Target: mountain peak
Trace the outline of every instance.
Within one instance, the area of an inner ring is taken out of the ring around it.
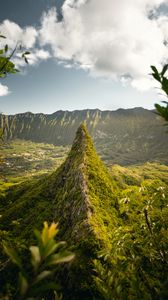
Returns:
[[[105,220],[108,214],[104,212],[108,206],[112,207],[112,206],[116,207],[116,202],[114,198],[114,191],[115,187],[112,181],[107,169],[96,152],[91,138],[85,125],[82,123],[77,130],[75,138],[70,152],[67,159],[60,169],[60,175],[66,176],[65,189],[69,188],[67,201],[68,200],[70,204],[71,192],[72,192],[71,210],[69,207],[68,213],[73,212],[73,206],[76,213],[70,218],[74,220],[73,229],[70,229],[71,235],[71,239],[80,237],[88,235],[88,228],[93,232],[97,239],[103,240],[102,227],[99,222],[102,218],[98,215],[98,211],[104,214],[104,218]],[[80,230],[75,231],[75,235],[73,235],[74,229],[79,221],[76,220],[80,220]],[[62,208],[65,212],[65,202]],[[82,222],[84,226],[82,230],[81,226]],[[70,178],[70,185],[67,184]],[[77,193],[79,197],[75,196],[77,190]],[[106,230],[105,225],[103,230]],[[85,217],[83,213],[85,210]]]
[[[71,149],[70,155],[73,154],[74,151],[78,153],[83,153],[89,146],[93,148],[93,145],[92,140],[84,123],[81,123],[76,132],[76,135],[73,143]]]
[[[76,286],[82,290],[82,294],[80,295],[80,299],[92,299],[90,293],[92,283],[92,268],[93,270],[92,260],[95,256],[98,249],[101,249],[102,246],[106,248],[109,246],[113,230],[117,224],[118,220],[118,213],[116,195],[116,185],[112,181],[107,169],[97,154],[92,142],[92,140],[85,125],[81,124],[77,130],[75,138],[70,152],[66,160],[56,175],[56,183],[54,186],[56,190],[55,205],[56,209],[55,214],[55,219],[59,222],[60,232],[60,236],[69,242],[70,244],[75,245],[75,249],[83,263],[79,265],[78,260],[76,262],[73,266],[75,274],[82,274],[83,282],[79,282],[77,275],[75,278],[73,290],[76,290]],[[68,283],[66,287],[68,289]],[[77,297],[73,299],[79,299]]]
[[[76,143],[76,142],[80,144],[83,143],[87,143],[85,142],[89,139],[91,140],[90,136],[89,135],[88,131],[84,123],[81,123],[76,132],[76,136],[74,140],[74,143]]]
[[[84,124],[81,124],[78,129],[70,152],[67,158],[60,168],[55,171],[54,173],[42,178],[37,182],[31,185],[26,186],[14,194],[15,199],[12,200],[14,204],[11,209],[7,210],[8,217],[14,211],[15,219],[19,219],[23,217],[23,210],[25,213],[21,225],[17,230],[26,233],[29,237],[30,233],[30,228],[26,225],[30,223],[32,228],[43,222],[45,220],[58,222],[59,226],[59,238],[67,241],[69,245],[72,245],[76,254],[76,258],[71,269],[66,271],[67,275],[67,282],[62,281],[66,287],[68,299],[93,299],[92,294],[94,290],[93,279],[93,260],[96,256],[97,250],[103,247],[107,248],[109,246],[113,230],[118,223],[118,213],[116,195],[116,187],[114,182],[112,182],[110,174],[97,154],[95,150],[90,136]],[[12,219],[5,216],[5,222]],[[73,297],[69,294],[73,291]],[[80,289],[80,296],[77,294]],[[30,216],[34,217],[30,221]],[[78,274],[81,274],[80,280]]]

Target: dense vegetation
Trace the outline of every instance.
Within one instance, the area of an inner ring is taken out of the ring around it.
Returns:
[[[35,245],[29,247],[29,252],[25,250],[26,258],[25,263],[23,258],[19,256],[16,250],[10,247],[9,243],[2,241],[3,249],[8,256],[14,264],[18,267],[19,271],[19,275],[16,281],[17,286],[13,292],[12,299],[23,300],[29,300],[27,299],[35,300],[40,299],[44,297],[49,297],[56,300],[62,300],[62,295],[58,296],[57,289],[58,291],[58,286],[54,278],[55,277],[51,275],[56,274],[57,266],[71,261],[74,259],[75,255],[66,249],[66,242],[62,241],[60,242],[56,242],[55,237],[58,232],[58,226],[54,222],[49,226],[47,222],[44,222],[44,226],[41,232],[35,229],[36,245]],[[4,298],[9,300],[9,295]]]
[[[50,115],[26,113],[10,116],[0,115],[0,126],[3,130],[4,136],[9,140],[17,138],[37,142],[51,143],[57,146],[67,145],[71,145],[76,131],[80,124],[84,122],[87,126],[92,137],[97,151],[104,161],[108,164],[113,164],[128,165],[147,162],[148,161],[157,161],[167,163],[168,161],[168,142],[166,128],[162,127],[165,123],[164,120],[152,111],[146,110],[142,108],[137,108],[133,109],[121,109],[114,111],[87,110],[70,112],[66,111],[59,111]]]
[[[24,257],[25,245],[34,243],[33,227],[41,229],[44,220],[53,221],[58,221],[60,230],[58,235],[59,239],[66,240],[71,249],[76,255],[75,259],[70,268],[65,266],[58,271],[55,280],[62,286],[63,299],[81,299],[85,300],[102,299],[124,299],[167,299],[168,295],[167,283],[168,265],[168,242],[167,238],[168,218],[168,167],[157,163],[148,163],[143,166],[122,167],[117,165],[112,166],[109,172],[95,152],[91,139],[86,129],[82,124],[78,130],[71,150],[65,162],[53,173],[29,180],[11,188],[6,194],[2,194],[0,200],[0,213],[1,217],[0,234],[4,241],[12,243],[13,247],[19,249],[20,254]],[[11,264],[3,250],[1,256],[1,293],[9,295],[13,299],[13,286],[14,276],[18,271]]]

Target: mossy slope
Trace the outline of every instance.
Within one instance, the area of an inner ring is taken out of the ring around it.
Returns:
[[[75,139],[70,152],[66,160],[58,170],[50,175],[41,177],[41,180],[32,181],[12,189],[9,193],[7,197],[3,199],[3,207],[1,211],[2,216],[0,229],[10,231],[14,236],[24,238],[30,241],[32,238],[32,232],[34,227],[41,227],[44,220],[59,222],[60,234],[60,238],[66,240],[73,248],[76,253],[76,259],[67,276],[63,275],[63,283],[66,285],[67,299],[93,299],[94,295],[97,297],[92,279],[92,259],[96,257],[98,250],[105,247],[107,248],[110,242],[110,234],[117,223],[118,206],[115,195],[117,190],[116,184],[112,182],[111,178],[106,168],[96,153],[91,139],[84,125],[81,125],[77,131]]]

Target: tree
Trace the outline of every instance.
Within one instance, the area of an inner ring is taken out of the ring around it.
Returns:
[[[22,46],[17,44],[10,54],[9,55],[10,50],[8,44],[5,44],[3,48],[0,49],[0,79],[2,79],[6,77],[7,75],[11,74],[15,74],[19,72],[14,63],[13,61],[12,63],[12,58],[13,58],[17,51],[21,51],[22,50]],[[28,63],[27,55],[31,54],[29,53],[31,52],[26,51],[22,53],[21,56],[25,61],[25,63],[29,64]],[[3,131],[0,127],[0,142],[2,142],[3,138]],[[2,39],[6,39],[6,37],[4,35],[0,34],[0,38]]]
[[[164,65],[161,72],[159,72],[155,66],[151,66],[151,68],[153,72],[151,75],[153,76],[153,78],[159,82],[161,86],[161,90],[166,94],[166,97],[168,97],[168,79],[165,75],[168,69],[168,64],[167,64],[165,65]],[[168,122],[168,101],[163,101],[161,102],[165,104],[165,106],[157,104],[155,104],[155,108],[156,108],[158,114],[162,117]]]

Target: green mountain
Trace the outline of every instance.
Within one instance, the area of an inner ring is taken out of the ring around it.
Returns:
[[[70,270],[66,272],[67,276],[63,275],[63,283],[66,288],[66,292],[65,299],[92,299],[95,292],[95,284],[93,280],[93,259],[97,257],[97,251],[103,248],[108,248],[110,244],[111,234],[114,228],[118,222],[117,218],[118,212],[118,203],[116,198],[117,184],[112,182],[110,175],[94,149],[92,141],[85,128],[82,124],[77,131],[75,139],[70,152],[66,160],[58,170],[50,175],[41,177],[41,179],[28,182],[21,185],[10,190],[7,196],[0,199],[1,209],[0,208],[1,220],[0,230],[9,232],[13,239],[15,238],[20,239],[20,243],[25,239],[31,241],[34,227],[41,228],[44,220],[59,222],[59,238],[67,241],[69,245],[73,246],[73,250],[76,254],[76,259]]]
[[[92,141],[84,125],[81,125],[77,131],[71,150],[65,162],[54,172],[12,187],[8,192],[0,197],[0,272],[0,295],[7,290],[13,291],[11,299],[15,300],[15,290],[17,274],[17,269],[13,268],[3,252],[2,239],[14,245],[20,250],[23,260],[25,260],[25,244],[34,244],[33,229],[37,228],[41,229],[44,221],[50,222],[54,221],[59,223],[59,239],[67,241],[72,251],[76,254],[76,258],[68,267],[64,266],[57,270],[56,282],[60,282],[62,286],[63,299],[68,300],[112,300],[142,300],[168,300],[168,283],[167,279],[168,267],[168,167],[157,164],[148,163],[143,166],[125,168],[114,164],[109,172],[95,151]],[[45,299],[51,300],[50,296]]]
[[[85,123],[92,137],[97,151],[104,161],[109,164],[115,163],[122,165],[129,165],[139,163],[143,163],[147,161],[158,161],[164,163],[168,163],[168,142],[166,128],[163,127],[165,121],[152,111],[141,108],[135,108],[133,109],[120,109],[116,111],[101,111],[97,109],[93,110],[87,110],[68,112],[70,111],[58,111],[50,115],[27,113],[6,116],[1,114],[0,117],[0,125],[7,139],[16,139],[16,138],[40,142],[51,143],[55,145],[71,145],[74,138],[74,133],[81,123]]]

